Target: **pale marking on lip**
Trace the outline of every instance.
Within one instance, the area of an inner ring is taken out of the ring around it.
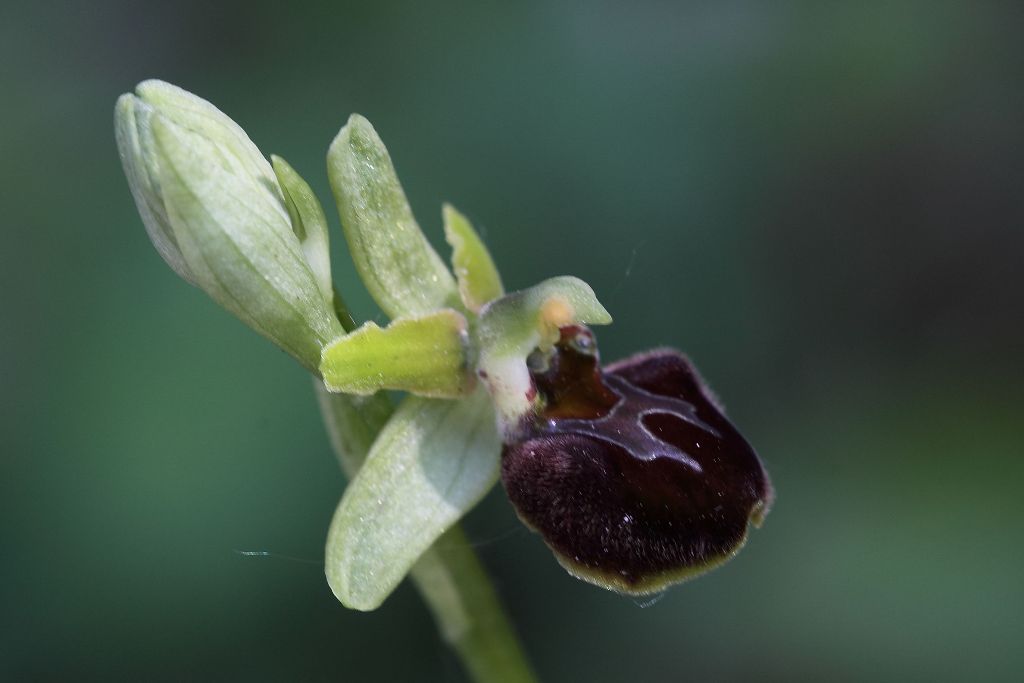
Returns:
[[[679,418],[707,432],[718,439],[722,437],[715,429],[697,417],[695,406],[687,401],[654,394],[636,386],[624,379],[613,375],[604,374],[602,378],[619,399],[606,415],[595,419],[561,419],[540,421],[536,426],[541,433],[573,433],[588,436],[618,445],[640,460],[652,460],[659,457],[668,457],[683,463],[699,474],[703,471],[701,465],[686,452],[654,435],[644,423],[643,417],[656,414],[668,414]],[[630,395],[642,400],[628,401]]]

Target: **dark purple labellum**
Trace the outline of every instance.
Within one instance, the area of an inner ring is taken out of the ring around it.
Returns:
[[[643,353],[601,369],[592,332],[580,326],[563,327],[560,341],[550,354],[535,353],[529,360],[540,408],[525,420],[517,437],[504,444],[501,480],[522,521],[540,533],[564,566],[577,577],[607,588],[634,594],[651,593],[720,564],[736,553],[745,541],[749,522],[759,525],[774,499],[771,484],[758,456],[729,421],[689,361],[677,351],[664,349]]]

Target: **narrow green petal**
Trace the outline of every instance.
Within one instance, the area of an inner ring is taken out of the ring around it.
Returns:
[[[422,315],[444,307],[461,308],[455,280],[441,259],[423,234],[413,215],[386,148],[369,122],[361,116],[352,115],[330,146],[328,157],[328,173],[350,252],[357,270],[371,295],[384,312],[391,318]]]
[[[446,240],[453,249],[452,261],[462,301],[469,311],[476,313],[487,303],[503,295],[504,291],[499,273],[488,250],[466,217],[448,204],[443,205],[443,218]]]
[[[332,305],[334,297],[331,272],[327,221],[321,205],[310,187],[298,173],[281,157],[271,156],[272,165],[283,192],[285,204],[291,220],[292,228],[299,241],[308,263],[327,302]]]
[[[455,402],[408,396],[378,436],[362,468],[346,490],[332,521],[326,547],[326,571],[328,582],[340,602],[353,609],[371,610],[379,606],[433,542],[484,496],[498,479],[500,445],[490,401],[480,392]]]
[[[527,356],[536,348],[548,348],[559,338],[559,328],[573,324],[609,324],[612,318],[598,300],[589,285],[575,277],[563,276],[548,279],[533,287],[507,295],[490,303],[481,310],[478,330],[479,350],[478,370],[494,400],[500,422],[505,430],[512,430],[533,405],[534,393],[526,362]]]
[[[370,321],[353,332],[337,339],[323,350],[320,370],[326,386],[332,391],[363,395],[372,394],[382,389],[404,390],[423,396],[439,398],[454,398],[466,395],[471,378],[468,371],[466,319],[456,311],[446,309],[417,318],[399,318],[383,329]]]
[[[159,179],[170,222],[181,253],[198,285],[220,304],[316,372],[322,347],[342,333],[341,326],[323,297],[291,227],[288,216],[276,191],[249,174],[247,166],[220,144],[181,127],[157,113],[150,117],[156,156],[160,157]]]

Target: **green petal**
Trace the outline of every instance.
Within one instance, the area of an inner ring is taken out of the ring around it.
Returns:
[[[326,571],[328,582],[338,599],[351,609],[374,610],[391,593],[426,549],[486,494],[498,479],[500,443],[490,402],[480,391],[471,397],[453,402],[408,396],[378,436],[362,468],[347,489],[331,523],[326,549]]]
[[[514,430],[522,416],[532,409],[534,393],[526,362],[527,356],[536,348],[546,348],[558,340],[559,328],[573,324],[609,324],[612,318],[598,300],[589,285],[575,277],[563,276],[546,280],[533,287],[507,295],[490,303],[481,310],[478,330],[479,350],[478,370],[494,400],[500,422],[504,430]]]
[[[443,206],[443,217],[446,239],[453,249],[452,261],[462,301],[468,310],[475,313],[481,309],[483,305],[503,295],[504,291],[500,276],[489,252],[467,218],[448,204]]]
[[[466,395],[471,377],[467,371],[466,334],[467,323],[462,315],[449,308],[439,312],[416,318],[399,318],[383,329],[370,321],[353,332],[337,339],[323,350],[320,370],[326,386],[332,391],[368,395],[383,389],[405,390],[425,397],[454,398]]]
[[[462,308],[455,281],[443,262],[424,236],[413,215],[386,148],[369,122],[361,116],[352,115],[331,145],[328,155],[328,174],[352,257],[358,272],[371,295],[384,312],[391,318],[423,315],[443,307]]]
[[[291,220],[292,228],[299,241],[307,261],[328,304],[332,304],[334,297],[330,265],[329,241],[326,217],[320,203],[310,187],[294,169],[281,157],[271,156],[273,168],[284,195],[285,204]]]

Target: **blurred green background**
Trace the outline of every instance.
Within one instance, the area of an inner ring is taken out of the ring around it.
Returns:
[[[312,183],[335,221],[323,167],[327,144],[352,110],[368,116],[387,143],[421,222],[440,245],[440,202],[450,199],[481,227],[511,289],[560,273],[589,280],[617,321],[599,334],[606,360],[662,344],[690,352],[768,465],[778,492],[777,506],[737,560],[646,607],[572,580],[515,518],[499,487],[466,522],[545,681],[1009,680],[1024,672],[1024,550],[1021,541],[1024,347],[1024,5],[1009,2],[787,3],[728,2],[400,3],[0,2],[0,6],[0,194],[3,198],[0,456],[0,678],[7,680],[463,681],[458,662],[441,644],[417,595],[405,584],[377,613],[349,613],[333,599],[321,572],[326,526],[344,485],[321,429],[309,380],[293,362],[173,275],[148,242],[122,174],[112,138],[114,98],[149,76],[172,81],[213,101],[242,124],[266,153],[281,153]],[[335,276],[363,318],[379,316],[358,285],[335,226]],[[275,557],[243,557],[237,550],[271,550]]]

